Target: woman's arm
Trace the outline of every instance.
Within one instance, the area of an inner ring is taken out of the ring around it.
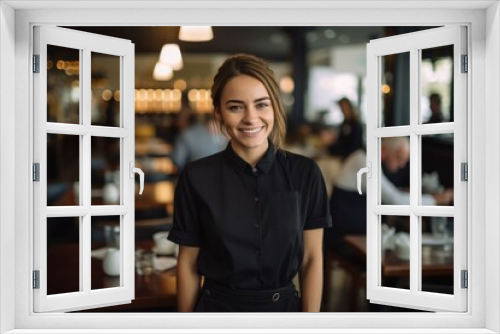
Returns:
[[[304,255],[302,265],[299,271],[299,278],[302,301],[302,312],[319,312],[320,310],[323,282],[323,255],[322,251],[323,233],[323,229],[313,229],[303,231],[304,247]]]
[[[179,312],[190,312],[194,311],[200,290],[200,276],[197,271],[197,260],[200,248],[198,247],[189,247],[180,245],[179,252],[177,270],[177,303]]]

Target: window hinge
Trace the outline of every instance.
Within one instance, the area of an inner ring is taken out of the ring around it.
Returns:
[[[40,55],[36,54],[34,55],[33,56],[33,73],[40,73]]]
[[[461,55],[461,73],[468,73],[468,56],[466,55]]]
[[[34,163],[33,166],[33,181],[38,182],[40,181],[40,164],[38,163]]]
[[[461,288],[463,289],[467,289],[468,287],[468,271],[466,270],[461,270]]]
[[[40,271],[38,270],[34,270],[33,273],[33,289],[40,289]]]
[[[468,164],[466,163],[461,163],[461,181],[468,181]]]

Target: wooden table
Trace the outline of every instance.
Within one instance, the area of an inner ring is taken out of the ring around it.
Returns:
[[[135,274],[135,298],[131,303],[109,307],[99,308],[79,312],[112,312],[116,311],[137,312],[149,311],[155,309],[159,309],[166,310],[170,309],[174,310],[176,306],[176,267],[162,272],[155,272],[150,275],[141,275]],[[79,245],[75,243],[69,244],[59,244],[51,246],[48,251],[48,290],[56,293],[77,291],[79,282],[78,262],[79,254]],[[119,285],[119,278],[105,275],[102,268],[102,259],[91,258],[91,285],[93,289],[115,286]],[[149,240],[136,242],[136,248],[140,248],[148,250],[153,246],[153,242]]]
[[[441,246],[436,246],[424,245],[422,252],[422,277],[439,276],[453,276],[453,252],[448,253],[443,251]],[[410,262],[407,260],[402,260],[398,258],[394,252],[387,251],[384,255],[382,262],[382,277],[409,277],[410,269]],[[344,237],[345,243],[354,249],[362,256],[366,259],[367,253],[366,240],[366,236],[360,235],[348,235]]]

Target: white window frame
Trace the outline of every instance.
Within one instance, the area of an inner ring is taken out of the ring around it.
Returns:
[[[367,163],[371,168],[371,178],[367,178],[367,298],[373,302],[388,305],[406,305],[411,308],[434,311],[438,310],[464,312],[467,308],[467,290],[461,287],[461,270],[467,270],[467,240],[466,229],[467,199],[466,195],[468,182],[462,182],[460,175],[461,163],[467,163],[467,133],[466,128],[467,102],[467,73],[461,73],[461,55],[466,55],[466,28],[458,25],[438,28],[374,40],[367,45],[367,97],[369,113],[367,119]],[[452,44],[454,57],[453,71],[454,103],[454,121],[436,124],[423,124],[420,112],[422,50]],[[422,274],[421,219],[424,216],[454,217],[453,279],[453,294],[434,293],[422,291]],[[422,206],[421,190],[422,135],[453,133],[453,156],[454,206]],[[381,260],[381,219],[383,215],[408,216],[410,229],[410,261],[409,290],[382,286]],[[406,205],[383,205],[381,198],[381,137],[409,137],[410,153],[410,202]],[[410,117],[409,125],[393,126],[383,126],[382,121],[381,85],[382,81],[382,64],[384,56],[398,54],[407,52],[409,56],[408,76],[410,77],[409,93],[410,107],[407,111]]]
[[[57,27],[34,26],[34,53],[39,55],[39,73],[33,74],[34,104],[34,162],[39,163],[40,176],[39,181],[33,184],[34,198],[34,270],[39,270],[39,289],[34,289],[34,308],[36,312],[67,311],[86,309],[128,303],[135,297],[134,281],[135,277],[134,259],[135,221],[134,213],[135,193],[135,181],[130,173],[135,161],[135,135],[134,80],[135,60],[134,45],[130,41]],[[78,50],[80,62],[79,114],[80,124],[71,124],[47,122],[47,45],[53,45]],[[47,295],[47,217],[75,217],[79,219],[79,291],[51,295]],[[79,164],[80,204],[73,206],[47,206],[47,134],[76,135],[80,137]],[[92,218],[99,216],[120,216],[120,248],[120,262],[119,286],[105,289],[91,290],[91,250]],[[91,64],[92,52],[113,56],[119,61],[120,87],[119,127],[97,126],[91,124]],[[116,205],[91,205],[91,139],[103,137],[112,138],[120,141],[120,203]]]
[[[7,0],[0,4],[0,68],[2,72],[0,90],[1,121],[0,126],[0,233],[0,267],[2,274],[0,278],[0,331],[4,332],[15,329],[15,333],[37,333],[35,329],[52,328],[68,334],[72,328],[87,328],[89,332],[101,333],[114,328],[126,329],[130,333],[146,333],[145,329],[134,331],[138,324],[170,333],[181,332],[172,328],[191,328],[195,333],[211,327],[213,333],[235,332],[235,328],[253,328],[255,332],[275,332],[282,328],[295,328],[295,332],[335,332],[333,328],[358,328],[359,333],[385,332],[414,333],[446,332],[446,328],[469,333],[490,333],[500,331],[499,260],[500,231],[497,223],[500,219],[500,176],[498,172],[500,137],[498,133],[500,100],[498,94],[500,87],[500,13],[497,1],[430,2],[340,1],[331,2],[249,1],[200,3],[174,1],[162,3],[144,1],[140,6],[160,9],[139,10],[135,9],[117,9],[104,12],[94,8],[137,7],[135,2],[51,2],[47,1],[21,2]],[[32,184],[30,180],[33,131],[32,108],[26,96],[31,96],[30,61],[32,38],[31,33],[33,24],[84,25],[182,25],[199,23],[217,25],[428,25],[468,25],[470,69],[468,99],[470,112],[468,116],[470,176],[468,217],[471,242],[468,248],[469,287],[468,292],[469,308],[466,314],[445,313],[431,314],[412,313],[390,314],[328,314],[256,315],[124,314],[60,314],[38,315],[32,313],[32,292],[30,284],[32,262],[28,260],[32,243]],[[69,10],[44,10],[40,8],[58,8],[69,5]],[[9,199],[12,189],[15,189],[15,199]],[[488,266],[484,260],[486,254],[495,254],[487,259]],[[84,7],[88,9],[71,10]]]

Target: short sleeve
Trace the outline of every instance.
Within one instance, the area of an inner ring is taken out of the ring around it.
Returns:
[[[181,174],[176,187],[174,195],[174,207],[173,226],[169,234],[168,239],[180,245],[193,246],[201,246],[202,236],[202,230],[200,222],[198,206],[196,200],[196,195],[189,178],[187,167]]]
[[[309,178],[308,196],[306,216],[304,227],[304,230],[323,228],[332,227],[332,222],[329,210],[328,196],[324,179],[320,169],[315,162],[313,162]]]

